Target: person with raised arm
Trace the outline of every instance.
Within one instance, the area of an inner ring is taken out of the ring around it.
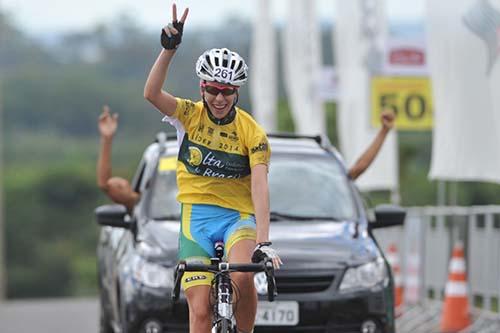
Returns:
[[[384,142],[387,135],[394,126],[395,116],[393,112],[389,110],[384,110],[381,115],[380,119],[382,126],[374,139],[370,145],[357,160],[353,166],[348,170],[348,175],[352,180],[356,180],[360,175],[364,173],[367,168],[371,165],[375,158],[378,154]]]
[[[113,138],[118,126],[118,113],[111,114],[108,106],[104,106],[101,114],[98,120],[98,127],[100,135],[100,147],[97,165],[97,185],[113,202],[124,205],[130,213],[141,195],[133,190],[128,180],[120,177],[112,177],[111,155]]]
[[[182,41],[184,26],[188,13],[187,8],[179,21],[175,3],[172,7],[172,22],[161,30],[161,44],[163,48],[152,68],[144,88],[144,97],[165,115],[163,120],[175,126],[180,144],[177,167],[178,199],[182,206],[179,248],[179,259],[191,263],[210,263],[210,258],[215,256],[214,243],[223,239],[225,245],[225,255],[230,263],[242,263],[259,262],[266,257],[272,259],[275,268],[279,268],[281,261],[269,238],[270,211],[269,206],[268,171],[271,149],[265,132],[248,113],[237,107],[239,88],[248,80],[248,68],[243,58],[237,53],[226,48],[216,48],[205,51],[197,60],[195,70],[198,77],[201,100],[196,102],[174,96],[162,88],[168,77],[168,70]],[[181,283],[188,301],[190,333],[210,333],[212,311],[209,305],[210,290],[213,273],[189,272],[184,274]],[[234,309],[238,332],[245,333],[253,332],[257,302],[257,296],[252,273],[235,273],[231,276],[239,291],[235,296],[238,306]]]

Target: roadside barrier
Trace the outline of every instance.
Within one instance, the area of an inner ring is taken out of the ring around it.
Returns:
[[[448,281],[450,261],[450,254],[457,239],[462,241],[467,271],[467,296],[470,313],[470,325],[459,333],[500,333],[500,205],[489,206],[441,206],[407,207],[407,215],[404,226],[391,228],[373,230],[379,247],[386,250],[393,242],[398,248],[404,288],[404,313],[396,320],[398,333],[433,333],[440,332],[445,302],[445,292]]]

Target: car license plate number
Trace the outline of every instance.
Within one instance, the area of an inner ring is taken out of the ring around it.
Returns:
[[[299,307],[298,302],[294,301],[280,301],[270,302],[260,301],[257,308],[256,319],[255,325],[260,326],[293,326],[298,324],[299,320]]]

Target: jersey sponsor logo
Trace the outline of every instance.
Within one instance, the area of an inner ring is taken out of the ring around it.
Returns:
[[[250,174],[249,160],[248,156],[231,153],[225,151],[213,150],[201,145],[199,145],[189,140],[189,137],[186,135],[181,145],[178,158],[186,167],[187,171],[192,174],[203,176],[223,178],[241,178]]]
[[[235,142],[238,141],[238,136],[236,132],[234,131],[233,131],[229,134],[228,138],[233,141]]]
[[[189,100],[186,100],[185,102],[183,114],[187,117],[195,108],[195,103]]]
[[[188,283],[194,281],[202,280],[206,280],[207,278],[206,276],[202,275],[199,275],[195,276],[188,277],[185,279],[185,283]]]
[[[257,152],[264,151],[268,151],[268,143],[266,142],[261,142],[260,144],[252,148],[251,149],[251,153],[253,154]]]
[[[234,142],[238,141],[238,137],[236,132],[234,131],[230,132],[232,133],[221,132],[219,133],[221,137],[227,138],[232,141]]]
[[[196,147],[192,146],[190,147],[189,148],[189,158],[188,163],[193,166],[198,166],[201,164],[203,157],[203,155],[200,149]]]

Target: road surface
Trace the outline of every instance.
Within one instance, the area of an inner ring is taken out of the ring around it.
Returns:
[[[98,332],[98,300],[94,298],[75,299],[54,299],[32,300],[21,300],[0,302],[0,333],[7,333],[34,332],[39,333],[60,333],[64,332],[81,333],[91,333]]]

